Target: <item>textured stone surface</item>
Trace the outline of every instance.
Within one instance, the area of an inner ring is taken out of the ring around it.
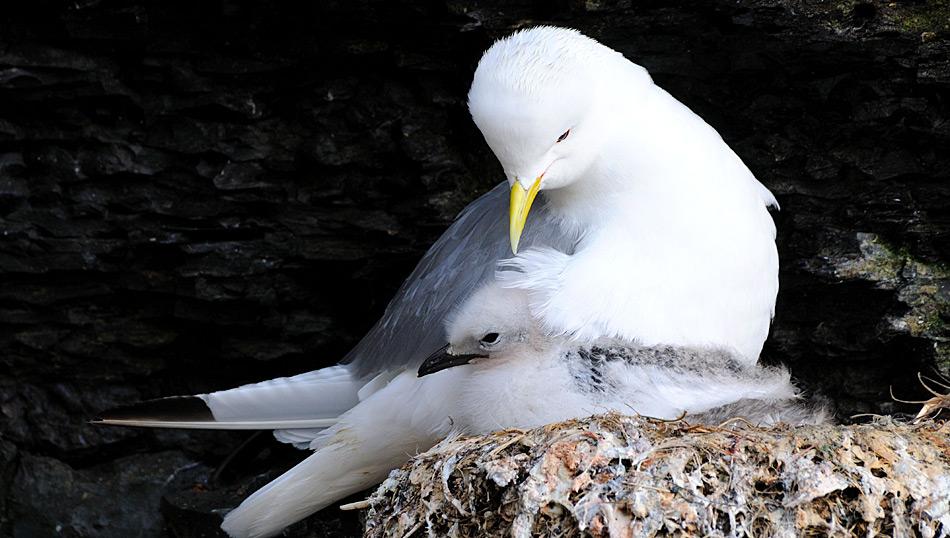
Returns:
[[[519,27],[542,22],[576,26],[649,68],[658,82],[713,124],[783,204],[777,220],[783,284],[765,360],[788,363],[805,388],[822,392],[838,404],[841,414],[904,410],[889,400],[889,385],[902,397],[921,397],[916,371],[950,368],[947,337],[950,222],[950,48],[946,2],[760,1],[717,2],[531,1],[325,2],[43,0],[9,4],[0,20],[0,535],[42,535],[59,525],[75,536],[121,535],[137,521],[142,536],[163,533],[159,496],[172,534],[213,530],[212,509],[234,505],[252,481],[301,457],[260,438],[217,473],[212,472],[248,435],[95,429],[83,423],[99,409],[143,398],[215,389],[326,365],[338,360],[374,320],[404,276],[459,209],[502,175],[467,115],[463,101],[478,55],[493,39]],[[82,499],[85,492],[101,500],[103,483],[126,505],[98,512]],[[297,534],[356,528],[331,514]],[[163,481],[180,465],[195,465],[184,483]],[[205,490],[220,500],[200,503]]]

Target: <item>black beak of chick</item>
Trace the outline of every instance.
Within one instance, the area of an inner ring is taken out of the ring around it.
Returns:
[[[417,376],[421,377],[447,369],[458,366],[468,364],[473,360],[487,357],[483,355],[473,354],[453,355],[448,352],[449,344],[447,344],[433,353],[424,361],[417,372]]]

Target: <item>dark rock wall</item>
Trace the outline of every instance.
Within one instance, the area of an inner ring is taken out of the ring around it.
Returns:
[[[143,398],[211,390],[332,364],[368,329],[413,264],[465,203],[501,179],[500,171],[467,115],[464,96],[480,51],[513,28],[540,22],[576,26],[648,68],[658,82],[714,125],[783,204],[777,220],[783,284],[766,360],[787,363],[804,386],[834,399],[841,414],[910,410],[890,401],[888,386],[904,397],[920,397],[916,371],[950,371],[947,324],[950,238],[950,11],[945,2],[807,2],[790,0],[722,2],[520,2],[342,0],[334,2],[41,0],[6,4],[0,19],[0,536],[156,536],[162,533],[161,503],[173,534],[194,535],[214,521],[201,512],[234,504],[220,489],[247,488],[247,477],[288,465],[294,457],[261,437],[252,444],[264,452],[230,473],[209,474],[247,435],[117,430],[85,425],[98,409]],[[354,533],[351,517],[301,528],[317,534]]]

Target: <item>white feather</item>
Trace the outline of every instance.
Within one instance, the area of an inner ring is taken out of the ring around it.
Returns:
[[[285,439],[289,442],[298,442],[303,429],[321,429],[333,425],[339,416],[359,402],[358,394],[364,383],[353,375],[349,365],[341,365],[289,377],[279,378],[222,391],[188,397],[174,397],[148,401],[104,412],[95,422],[100,424],[126,426],[193,429],[267,430],[296,429],[294,434],[277,434],[278,439]]]
[[[341,365],[284,378],[280,378],[199,396],[205,401],[218,422],[238,422],[245,421],[334,419],[358,403],[357,393],[363,384],[352,376],[348,366]]]

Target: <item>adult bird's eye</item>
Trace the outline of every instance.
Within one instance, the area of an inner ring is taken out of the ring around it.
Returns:
[[[493,344],[497,341],[499,337],[498,333],[493,332],[485,335],[479,341],[484,344]]]
[[[569,129],[559,136],[556,142],[556,143],[560,143],[568,137],[570,133],[570,129]]]

